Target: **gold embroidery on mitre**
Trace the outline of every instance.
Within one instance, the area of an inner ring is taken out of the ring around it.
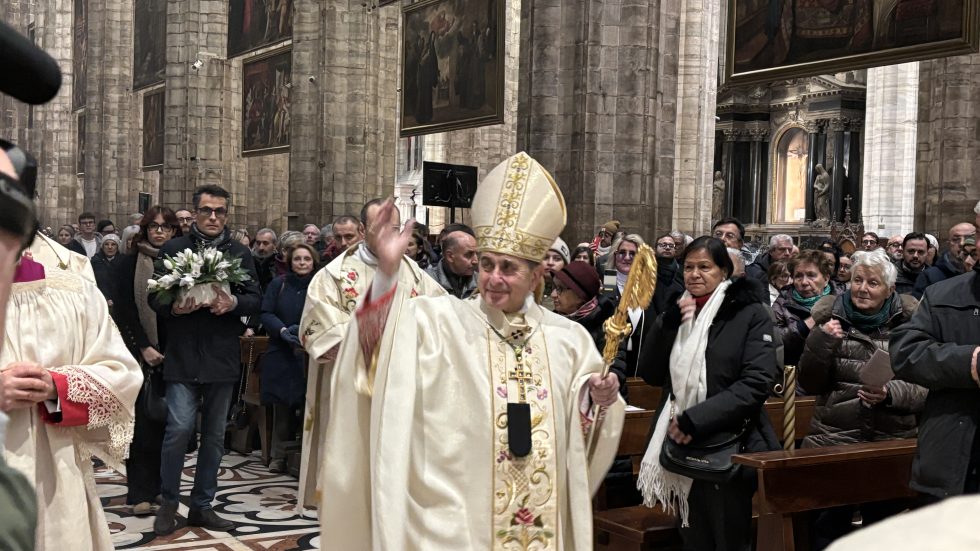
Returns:
[[[560,191],[550,174],[526,153],[518,153],[495,167],[480,185],[473,203],[472,215],[478,250],[506,254],[535,261],[540,261],[564,227],[566,216],[566,207]]]

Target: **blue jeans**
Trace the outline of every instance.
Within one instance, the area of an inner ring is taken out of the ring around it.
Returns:
[[[237,383],[216,383],[204,384],[169,382],[166,385],[166,397],[168,408],[168,416],[162,450],[161,467],[161,495],[164,502],[177,502],[180,494],[180,482],[188,441],[194,433],[196,417],[200,406],[202,416],[201,437],[190,504],[190,509],[209,509],[215,496],[217,488],[217,476],[224,450],[224,437],[228,412]]]

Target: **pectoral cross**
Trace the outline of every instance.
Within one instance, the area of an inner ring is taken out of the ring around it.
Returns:
[[[511,371],[508,377],[509,380],[516,382],[518,390],[518,399],[519,403],[527,403],[527,384],[533,382],[533,378],[532,373],[524,368],[523,363],[519,361],[518,365],[515,370]]]
[[[533,382],[533,373],[526,368],[523,356],[523,344],[519,346],[512,345],[515,355],[516,367],[508,373],[508,380],[516,383],[518,394],[517,402],[508,402],[507,407],[508,429],[508,438],[509,448],[515,457],[524,457],[531,452],[532,446],[530,405],[527,401],[527,385]]]

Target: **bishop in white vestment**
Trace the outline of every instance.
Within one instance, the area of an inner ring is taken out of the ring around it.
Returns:
[[[347,332],[358,298],[366,294],[375,275],[377,260],[364,241],[345,251],[316,274],[310,283],[300,325],[301,341],[309,356],[299,481],[297,503],[300,508],[317,506],[317,469],[322,459],[323,440],[327,424],[327,407],[330,395],[330,377],[339,346]],[[412,296],[440,296],[446,294],[443,288],[408,258],[404,257],[399,268],[398,282]],[[381,205],[368,208],[368,226],[373,222],[373,216]]]
[[[451,296],[410,298],[409,290],[393,277],[398,250],[411,228],[400,234],[368,233],[379,256],[379,270],[369,294],[360,301],[356,324],[351,324],[332,377],[333,395],[320,475],[322,491],[320,517],[324,545],[329,549],[420,550],[590,550],[593,546],[591,499],[615,456],[625,411],[615,375],[600,376],[603,364],[590,336],[581,326],[534,304],[531,292],[544,274],[539,262],[565,224],[565,202],[550,175],[523,152],[494,168],[478,189],[472,212],[480,253],[479,296],[463,301]],[[594,422],[597,442],[591,456],[587,440]],[[597,418],[592,415],[592,403],[605,406]]]

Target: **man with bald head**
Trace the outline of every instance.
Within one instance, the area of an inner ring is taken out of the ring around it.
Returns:
[[[299,330],[301,340],[310,359],[305,402],[303,438],[298,500],[300,506],[316,506],[317,475],[323,453],[322,438],[325,432],[330,393],[329,382],[336,355],[360,297],[369,289],[377,269],[378,261],[374,252],[363,239],[365,227],[370,231],[385,200],[375,199],[365,204],[360,213],[360,220],[347,216],[342,226],[334,225],[335,236],[343,243],[348,230],[357,241],[344,243],[345,248],[325,267],[316,274],[310,282]],[[414,295],[438,296],[446,294],[440,285],[419,268],[417,264],[406,257],[399,267],[398,283],[411,289]],[[400,222],[396,209],[393,219],[387,220],[394,232],[400,231]]]
[[[961,256],[961,250],[964,243],[969,239],[975,240],[976,234],[976,227],[970,223],[959,223],[950,228],[948,235],[948,248],[942,255],[937,258],[933,266],[925,270],[919,276],[912,294],[920,300],[924,290],[931,285],[966,272],[966,267]]]
[[[447,227],[448,232],[443,239],[442,244],[443,257],[441,261],[428,267],[425,271],[450,294],[458,298],[465,299],[472,295],[478,286],[474,274],[478,262],[477,245],[473,230],[467,226],[460,224],[455,224]]]

